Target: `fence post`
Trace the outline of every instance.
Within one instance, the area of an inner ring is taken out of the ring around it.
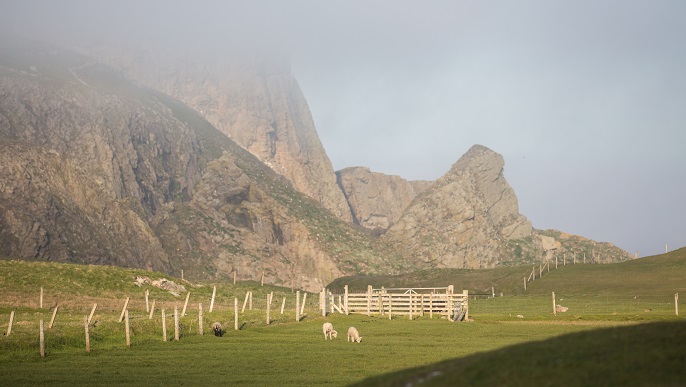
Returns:
[[[306,304],[307,292],[304,292],[303,297],[302,303],[301,306],[300,315],[304,315],[305,306]]]
[[[336,303],[336,299],[330,289],[326,291],[328,293],[329,297],[329,305],[327,306],[331,312],[332,314],[335,309],[333,308]]]
[[[209,311],[211,313],[213,312],[213,308],[216,294],[216,286],[214,286],[210,304]]]
[[[203,312],[202,303],[199,303],[198,306],[199,309],[198,322],[199,323],[198,330],[199,335],[204,335],[203,322]]]
[[[153,300],[150,310],[149,317],[149,319],[152,319],[154,312],[155,308],[156,300]]]
[[[367,294],[367,316],[371,316],[371,300],[372,286],[370,285],[368,285]]]
[[[555,292],[552,292],[552,303],[553,313],[555,317],[556,315],[556,305]]]
[[[322,291],[320,293],[320,308],[322,312],[322,317],[326,317],[326,289],[322,287]]]
[[[249,295],[248,309],[251,310],[253,309],[253,292],[251,291],[250,290]]]
[[[149,291],[147,288],[145,291],[145,296],[146,312],[149,312]]]
[[[122,322],[124,318],[126,310],[127,310],[128,303],[130,298],[128,296],[125,301],[124,306],[121,313],[119,320],[119,322]]]
[[[88,322],[90,323],[95,312],[97,307],[97,303],[94,303],[93,307],[92,308],[91,312],[88,317]]]
[[[349,315],[348,306],[348,296],[349,292],[348,285],[345,285],[344,288],[344,302],[345,314],[348,315]]]
[[[174,313],[174,323],[175,329],[174,340],[177,341],[179,340],[179,319],[178,308],[179,307],[175,306]]]
[[[85,339],[86,343],[86,352],[89,353],[91,352],[90,344],[89,329],[88,316],[84,316]]]
[[[283,315],[284,313],[285,304],[286,300],[286,299],[285,295],[283,298],[280,314]]]
[[[299,322],[300,320],[300,291],[297,291],[296,294],[296,321]]]
[[[465,312],[464,321],[468,321],[469,320],[469,316],[468,295],[468,290],[463,290],[465,302],[464,305]]]
[[[677,317],[679,315],[678,306],[678,293],[675,293],[675,313]]]
[[[40,336],[39,334],[40,342],[40,357],[43,358],[45,357],[45,351],[44,326],[44,322],[41,318],[40,323]]]
[[[446,301],[448,312],[448,319],[452,321],[452,317],[454,314],[454,302],[453,298],[451,294],[447,294],[446,297]]]
[[[413,320],[413,296],[410,292],[409,297],[409,319],[410,321]]]
[[[420,316],[423,317],[424,317],[424,294],[421,294],[421,296],[420,303],[421,301],[420,310]]]
[[[164,307],[163,306],[161,310],[162,320],[162,325],[163,337],[163,341],[167,342],[167,336],[166,317],[166,311]]]
[[[237,330],[238,330],[238,298],[235,298],[234,301],[234,329]]]
[[[15,315],[15,311],[13,309],[10,314],[10,318],[6,335],[8,336],[11,334],[12,328],[13,323]]]
[[[130,331],[129,316],[128,309],[126,309],[125,312],[125,328],[126,344],[127,348],[130,348],[131,344],[130,337]]]
[[[379,293],[378,302],[379,312],[380,316],[384,316],[383,296],[383,293]]]
[[[271,303],[271,299],[270,294],[267,294],[267,298],[266,315],[266,324],[269,325],[270,325],[270,315]]]
[[[242,314],[245,310],[246,306],[248,302],[250,291],[247,291],[245,297],[244,301],[241,311]]]
[[[52,317],[48,326],[49,329],[52,329],[55,318],[58,310],[58,306],[56,305],[53,312]]]
[[[525,277],[523,277],[524,287],[525,292],[527,289],[527,284],[526,286],[527,281],[527,278]]]
[[[555,255],[555,269],[558,269],[558,257],[559,256]],[[585,257],[584,255],[584,259],[585,261]]]
[[[187,294],[187,295],[183,308],[181,315],[181,316],[185,316],[186,314],[187,307],[189,300],[191,291],[190,293],[190,290]]]
[[[40,293],[39,304],[39,308],[42,309],[43,307],[43,300],[44,292],[43,287],[40,287]]]

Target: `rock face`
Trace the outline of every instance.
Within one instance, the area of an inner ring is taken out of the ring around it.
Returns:
[[[316,201],[293,189],[293,184],[220,132],[190,108],[163,94],[132,84],[110,68],[79,55],[51,48],[23,46],[19,49],[0,39],[0,218],[0,255],[18,258],[104,264],[148,268],[179,276],[182,268],[189,279],[229,278],[233,269],[241,280],[259,278],[264,271],[266,282],[315,290],[344,273],[397,272],[404,267],[402,262],[386,260],[387,247],[336,218]]]
[[[343,192],[352,212],[354,222],[368,229],[374,230],[378,233],[383,233],[392,225],[396,223],[406,208],[418,193],[430,186],[433,182],[425,181],[408,181],[398,176],[391,176],[379,173],[371,172],[369,168],[363,167],[351,167],[336,172],[338,184]]]
[[[422,262],[432,267],[473,268],[491,267],[497,264],[503,252],[503,244],[508,240],[525,238],[531,235],[533,230],[530,222],[519,212],[517,198],[503,175],[504,162],[502,156],[485,147],[476,145],[458,160],[444,176],[439,179],[428,189],[419,194],[405,211],[397,223],[388,230],[385,237],[403,245],[405,250],[412,253]]]
[[[126,74],[141,83],[154,88],[182,101],[197,111],[217,128],[273,169],[291,181],[296,189],[318,201],[343,221],[350,222],[352,218],[344,197],[336,184],[336,179],[332,165],[319,139],[306,100],[289,68],[282,59],[256,60],[226,60],[209,65],[195,63],[186,58],[182,59],[172,56],[163,58],[149,53],[138,55],[114,54],[103,49],[96,53],[102,59],[124,70]]]
[[[139,267],[159,271],[169,271],[170,266],[168,258],[154,234],[143,219],[127,206],[104,194],[101,186],[90,178],[80,166],[53,150],[29,146],[19,142],[0,140],[0,231],[0,256],[17,256],[29,259]]]

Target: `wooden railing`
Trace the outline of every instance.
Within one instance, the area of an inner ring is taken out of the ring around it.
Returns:
[[[468,291],[464,290],[460,293],[454,293],[453,286],[438,288],[385,288],[375,289],[369,286],[366,293],[350,293],[346,284],[343,294],[334,295],[327,289],[323,289],[320,293],[320,309],[323,316],[335,312],[347,314],[351,313],[386,316],[390,319],[394,316],[406,316],[410,319],[428,314],[432,319],[435,313],[438,317],[444,316],[453,320],[459,321],[468,319]]]

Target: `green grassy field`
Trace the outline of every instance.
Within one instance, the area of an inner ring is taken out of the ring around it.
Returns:
[[[148,285],[137,287],[133,280],[138,274],[158,279],[162,274],[109,267],[11,261],[0,261],[0,330],[6,334],[10,312],[16,313],[11,335],[0,338],[0,380],[7,385],[114,385],[118,384],[187,385],[405,385],[422,382],[431,385],[684,385],[686,326],[683,316],[675,316],[673,294],[684,286],[686,254],[682,251],[620,264],[565,266],[530,284],[526,293],[470,301],[470,314],[476,321],[457,323],[442,319],[396,317],[392,320],[372,316],[332,314],[324,318],[317,309],[317,294],[309,294],[303,320],[295,321],[295,298],[290,289],[263,286],[254,282],[239,283],[193,284],[170,278],[185,285],[191,294],[187,315],[180,319],[180,341],[174,341],[173,308],[183,306],[186,293],[176,296]],[[240,330],[233,330],[233,301],[238,297],[240,309],[247,291],[254,291],[253,308],[239,314]],[[125,297],[130,297],[131,347],[126,347],[124,323],[118,322]],[[96,301],[98,308],[90,328],[92,353],[86,353],[83,320]],[[339,332],[338,339],[326,342],[320,329],[324,321],[331,321]],[[362,343],[347,343],[345,336],[348,326],[358,327],[363,338]],[[39,358],[39,322],[45,320],[46,358]],[[556,292],[558,303],[569,307],[571,311],[552,316],[551,288]],[[143,296],[146,288],[158,306],[150,320]],[[168,342],[162,341],[160,305],[165,305]],[[219,320],[227,331],[223,337],[212,336],[209,326]],[[270,325],[266,325],[266,294],[274,292]],[[203,336],[198,332],[198,305],[204,303]],[[218,286],[214,312],[208,312],[213,286]],[[53,328],[47,329],[55,305],[60,305]],[[44,308],[38,308],[40,286],[44,287]],[[285,314],[279,314],[283,296],[286,300]],[[636,283],[641,292],[626,284]]]

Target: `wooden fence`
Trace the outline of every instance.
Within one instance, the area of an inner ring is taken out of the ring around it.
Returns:
[[[369,286],[366,293],[350,293],[346,284],[343,294],[334,294],[329,290],[325,288],[320,292],[319,308],[323,316],[336,312],[346,314],[355,313],[359,314],[387,316],[391,318],[395,316],[406,316],[410,319],[428,314],[432,319],[434,314],[440,317],[444,316],[454,321],[467,320],[469,316],[468,301],[468,291],[464,290],[460,293],[454,293],[453,286],[438,288],[385,288],[375,289]]]

